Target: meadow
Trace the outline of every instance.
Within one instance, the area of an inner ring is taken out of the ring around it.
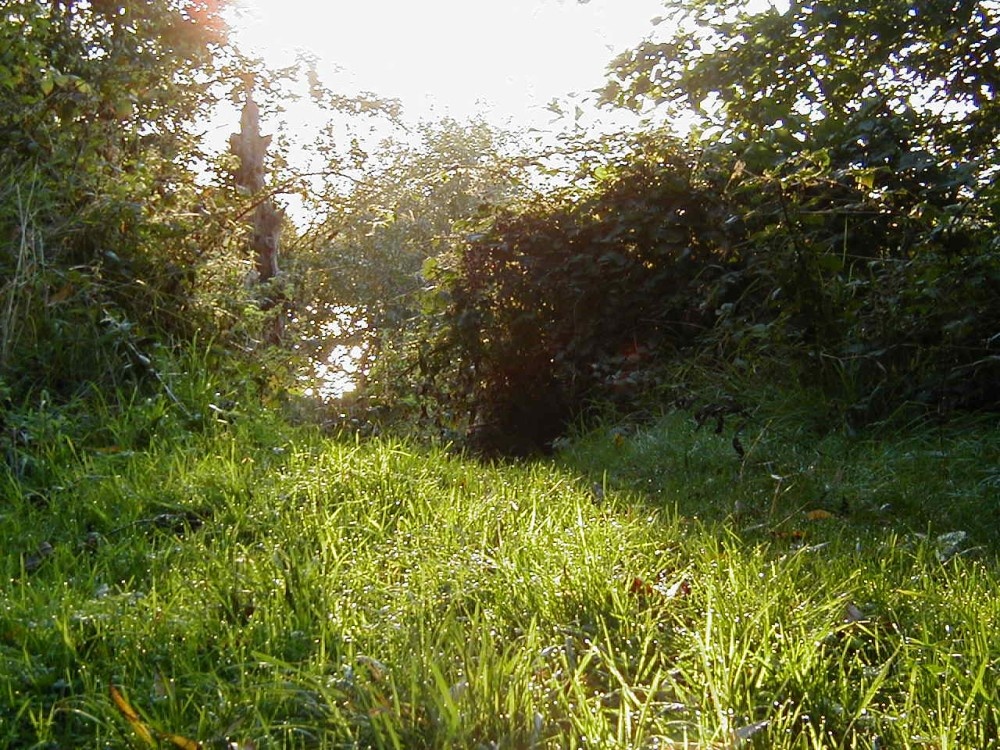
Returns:
[[[943,426],[923,422],[854,435],[827,431],[788,405],[755,414],[745,426],[697,424],[688,410],[667,411],[642,423],[607,420],[561,442],[554,456],[533,461],[484,463],[449,449],[385,437],[367,438],[290,426],[272,413],[228,411],[193,429],[163,404],[147,400],[121,415],[68,423],[44,408],[22,416],[23,445],[8,441],[0,529],[5,548],[0,603],[0,746],[31,748],[566,748],[986,748],[999,746],[997,529],[1000,439],[987,419]]]

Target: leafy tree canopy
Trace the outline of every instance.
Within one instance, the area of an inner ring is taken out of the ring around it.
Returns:
[[[326,218],[304,235],[298,261],[308,270],[302,291],[303,305],[296,318],[304,338],[299,344],[317,362],[326,363],[332,352],[353,349],[361,354],[358,367],[383,389],[392,387],[391,381],[398,377],[393,352],[409,347],[417,333],[428,269],[454,249],[472,228],[485,207],[504,202],[519,192],[524,171],[507,156],[512,150],[512,136],[481,121],[461,122],[449,119],[420,125],[407,134],[400,131],[380,144],[377,153],[368,153],[355,144],[357,158],[347,187],[315,197],[315,206]],[[369,366],[380,359],[378,371],[369,374]]]
[[[773,6],[761,14],[748,12],[746,0],[666,0],[666,19],[676,25],[677,33],[666,41],[650,40],[616,59],[612,66],[613,78],[604,92],[604,100],[635,108],[663,104],[694,109],[733,142],[748,142],[767,137],[785,152],[828,148],[835,161],[861,167],[892,166],[916,167],[921,162],[972,163],[978,173],[996,162],[1000,112],[997,104],[1000,4],[991,0],[953,0],[917,4],[902,0],[793,2],[783,11]]]

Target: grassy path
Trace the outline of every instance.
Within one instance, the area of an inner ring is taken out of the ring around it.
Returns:
[[[111,444],[99,449],[56,439],[37,447],[30,479],[4,481],[0,528],[5,552],[0,602],[0,747],[214,747],[713,748],[998,748],[1000,636],[994,537],[1000,510],[1000,439],[987,426],[872,441],[820,438],[769,423],[745,430],[741,458],[730,440],[677,414],[641,430],[601,429],[574,442],[552,461],[522,466],[490,466],[389,440],[327,440],[255,420],[133,450]]]

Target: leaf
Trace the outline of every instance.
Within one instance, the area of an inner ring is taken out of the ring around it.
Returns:
[[[150,729],[143,721],[139,715],[114,685],[110,685],[109,691],[111,699],[120,712],[126,719],[132,727],[133,731],[138,735],[151,747],[155,748],[157,744]]]
[[[734,730],[735,739],[739,742],[743,742],[769,726],[769,720],[762,720],[738,728]]]
[[[806,532],[799,530],[784,531],[780,530],[774,530],[770,532],[771,536],[777,539],[788,540],[798,543],[806,538]]]
[[[182,750],[202,750],[202,745],[200,742],[177,735],[165,734],[163,738]]]
[[[966,540],[968,534],[964,531],[955,531],[942,534],[936,537],[934,541],[936,558],[941,562],[945,562],[954,556],[959,550]]]
[[[666,598],[672,598],[685,597],[691,595],[691,586],[690,581],[686,578],[682,578],[674,583],[666,589],[663,593]]]
[[[30,555],[25,559],[24,567],[26,572],[32,573],[39,569],[46,560],[54,554],[54,547],[47,541],[43,541],[39,546],[35,554]]]
[[[834,518],[834,514],[828,511],[820,509],[817,509],[806,512],[805,516],[807,520],[812,521],[826,520]]]
[[[381,682],[386,676],[388,672],[387,666],[375,658],[365,655],[357,655],[356,662],[359,666],[363,666],[367,669],[372,680],[376,682]]]
[[[121,119],[130,119],[134,114],[135,109],[133,99],[124,97],[116,100],[112,103],[113,110],[116,116]]]
[[[78,93],[86,95],[90,95],[94,93],[93,89],[87,81],[77,76],[73,76],[73,84]]]
[[[652,596],[655,592],[653,586],[640,577],[634,577],[629,587],[629,593],[635,596]]]
[[[667,572],[661,572],[657,578],[657,584],[652,584],[640,576],[633,577],[629,587],[629,594],[644,599],[654,597],[662,601],[689,596],[691,592],[691,583],[687,577],[683,577],[668,586],[662,585]]]
[[[170,695],[169,682],[158,669],[154,674],[153,679],[153,693],[154,699],[161,700],[169,698]]]
[[[744,458],[746,454],[745,448],[740,440],[738,435],[734,435],[732,439],[732,446],[734,450],[737,454],[740,459]]]
[[[166,734],[162,737],[175,746],[181,748],[181,750],[202,750],[202,746],[201,743],[176,734]]]
[[[49,296],[46,304],[50,306],[64,301],[70,298],[75,289],[74,285],[70,282],[67,282],[53,294]]]
[[[866,620],[864,613],[852,602],[846,602],[841,619],[845,623],[851,623],[862,622]]]
[[[873,190],[875,185],[875,180],[878,170],[869,168],[870,169],[857,169],[853,174],[855,180],[859,186],[868,190]]]
[[[113,702],[120,712],[129,723],[134,731],[151,747],[158,747],[158,743],[151,728],[145,723],[137,712],[114,685],[109,685],[109,691]],[[161,739],[182,750],[202,750],[204,746],[200,742],[178,735],[166,733],[157,733]]]

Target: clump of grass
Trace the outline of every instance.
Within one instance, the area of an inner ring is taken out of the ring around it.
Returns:
[[[34,459],[45,466],[43,488],[8,478],[0,531],[8,542],[0,598],[0,745],[141,747],[147,744],[108,696],[109,684],[119,686],[152,734],[246,747],[426,747],[867,748],[994,747],[998,730],[996,573],[986,529],[968,527],[969,539],[941,542],[942,532],[960,530],[932,499],[939,488],[949,489],[953,510],[989,501],[990,434],[920,435],[875,442],[832,437],[812,444],[767,425],[743,433],[744,457],[736,455],[729,436],[696,429],[679,414],[638,430],[601,429],[582,437],[553,463],[490,466],[395,440],[328,439],[249,412],[197,432],[153,434],[140,449],[114,450],[80,441],[54,441]],[[933,472],[912,455],[944,449]],[[102,435],[135,436],[134,420]]]

